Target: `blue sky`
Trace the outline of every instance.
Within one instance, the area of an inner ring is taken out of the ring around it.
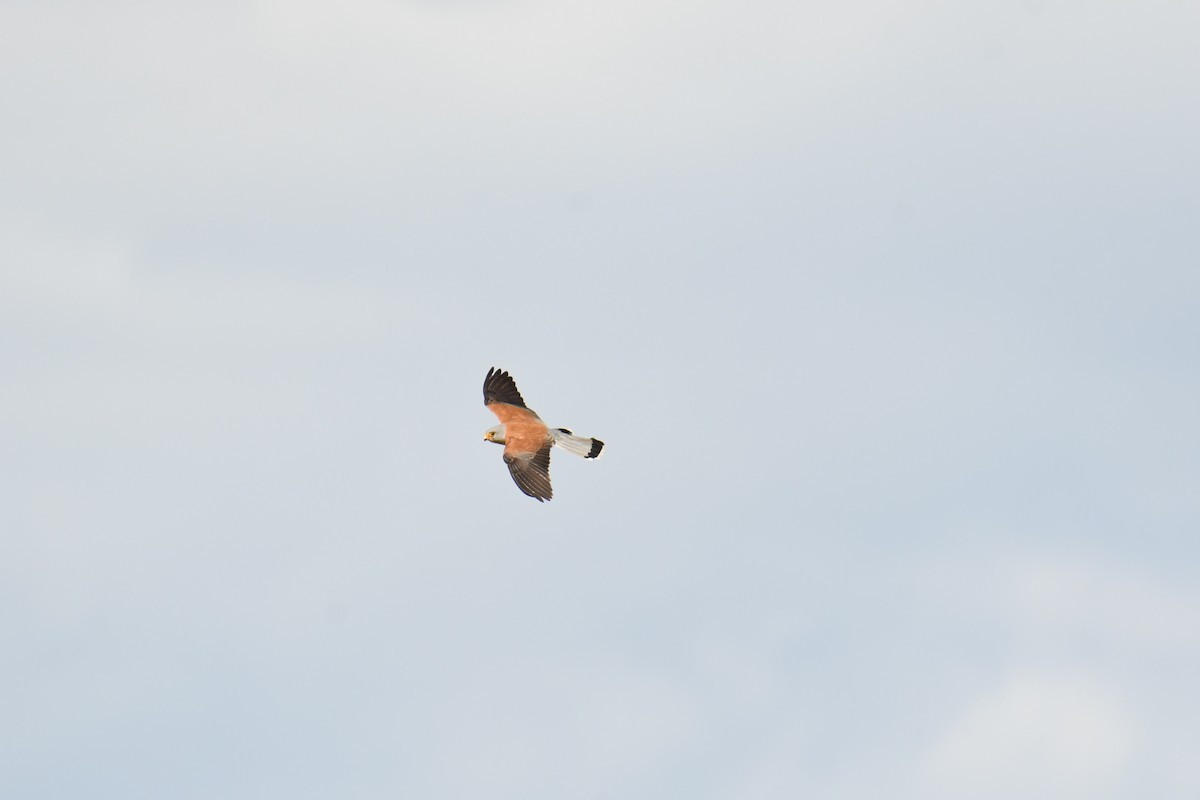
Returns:
[[[1190,3],[710,3],[352,2],[4,4],[0,13],[0,611],[3,634],[0,791],[21,798],[793,798],[1133,798],[1193,796],[1200,790],[1200,547],[1200,247],[1199,11]],[[542,417],[609,443],[599,462],[554,456],[555,501],[540,505],[519,493],[483,432],[494,423],[479,394],[488,367],[507,368]]]

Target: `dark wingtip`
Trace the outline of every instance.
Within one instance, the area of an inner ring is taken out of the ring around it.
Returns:
[[[595,458],[600,454],[604,446],[604,442],[593,438],[591,448],[586,457],[590,459]]]

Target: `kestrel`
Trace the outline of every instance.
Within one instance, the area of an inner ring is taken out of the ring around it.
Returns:
[[[503,457],[515,482],[522,492],[540,502],[550,500],[553,494],[549,476],[550,449],[556,445],[584,458],[593,459],[599,456],[604,446],[603,442],[597,439],[577,436],[565,428],[549,428],[525,403],[512,377],[506,372],[492,368],[487,374],[483,388],[485,406],[496,415],[500,423],[485,432],[484,439],[504,446]]]

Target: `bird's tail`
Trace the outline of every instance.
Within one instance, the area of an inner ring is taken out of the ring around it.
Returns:
[[[598,458],[605,444],[598,439],[573,435],[571,431],[564,429],[552,429],[553,440],[555,444],[577,455],[590,459]]]

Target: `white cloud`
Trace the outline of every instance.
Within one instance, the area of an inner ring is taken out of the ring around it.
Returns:
[[[1015,608],[1025,624],[1088,632],[1166,646],[1200,646],[1200,598],[1194,591],[1175,588],[1161,581],[1153,582],[1129,570],[1094,567],[1043,560],[1028,564],[1017,571],[1013,587]]]
[[[922,762],[920,779],[928,796],[947,797],[1053,799],[1108,797],[1134,752],[1139,734],[1116,688],[1085,674],[1026,674],[1018,675],[1000,689],[973,702],[948,729]]]

